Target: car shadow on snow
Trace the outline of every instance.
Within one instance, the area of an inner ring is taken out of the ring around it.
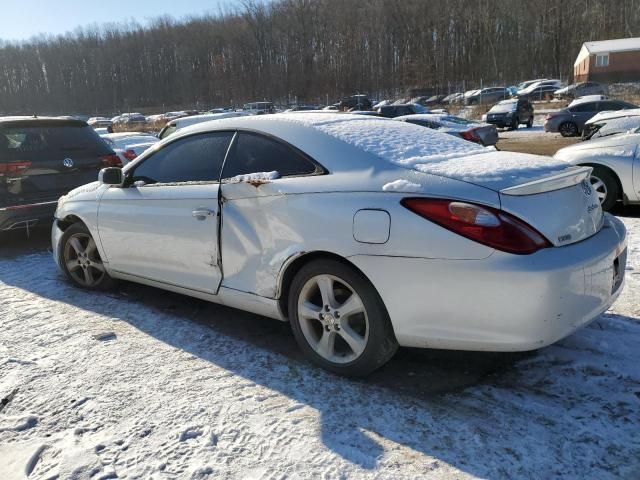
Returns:
[[[375,469],[385,451],[384,442],[389,439],[475,476],[527,476],[503,469],[504,457],[511,457],[512,464],[529,451],[539,451],[538,439],[530,436],[523,439],[521,430],[500,430],[500,443],[493,439],[491,420],[500,407],[495,398],[469,399],[468,386],[483,386],[491,390],[498,384],[518,392],[519,360],[534,360],[538,354],[501,354],[401,349],[389,364],[365,379],[344,379],[311,366],[302,356],[287,324],[230,308],[145,286],[122,282],[114,292],[99,293],[82,291],[68,284],[45,253],[38,253],[0,263],[0,280],[40,296],[123,321],[158,340],[284,395],[319,412],[322,442],[329,449],[348,461],[365,469]],[[538,421],[537,414],[523,409],[517,414],[524,425]],[[571,441],[570,433],[573,427],[571,419],[563,419],[560,431],[567,431],[566,441]],[[7,274],[13,262],[24,274]],[[495,452],[504,444],[514,446],[499,455]],[[438,465],[425,465],[423,474]],[[29,266],[39,267],[32,273]]]
[[[614,215],[619,217],[630,218],[640,218],[640,206],[636,205],[626,205],[618,204],[610,213]]]

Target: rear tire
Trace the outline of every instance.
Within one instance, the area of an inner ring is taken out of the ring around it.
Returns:
[[[615,175],[608,169],[601,167],[595,167],[592,172],[590,179],[591,184],[596,193],[604,211],[610,211],[615,207],[620,197],[620,189]]]
[[[362,376],[373,372],[391,359],[398,347],[388,314],[382,300],[369,280],[353,268],[338,261],[326,259],[310,261],[296,274],[289,289],[288,310],[292,329],[297,342],[304,353],[315,364],[327,370],[346,376]]]
[[[83,223],[75,223],[65,230],[60,240],[58,254],[59,264],[66,276],[74,285],[84,289],[93,290],[107,290],[112,288],[115,284],[114,280],[107,273],[94,240],[88,228]]]
[[[565,122],[560,125],[558,130],[563,137],[570,137],[577,136],[579,132],[576,124],[572,122]]]

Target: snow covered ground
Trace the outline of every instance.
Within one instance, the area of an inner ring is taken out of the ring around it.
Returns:
[[[452,363],[452,386],[440,392],[416,385],[433,366],[430,359],[447,358],[446,352],[423,356],[423,363],[412,363],[412,371],[393,371],[393,379],[355,381],[336,377],[308,365],[301,359],[269,347],[269,337],[261,334],[270,321],[215,305],[206,311],[209,321],[193,320],[187,308],[200,309],[203,303],[184,298],[181,308],[147,301],[145,295],[167,298],[173,295],[145,287],[143,295],[124,287],[111,293],[91,293],[74,289],[64,282],[46,251],[0,258],[0,400],[0,480],[60,478],[220,479],[473,478],[640,478],[640,211],[624,219],[630,233],[629,256],[625,290],[616,305],[594,323],[558,344],[520,359],[459,389],[455,385]],[[468,354],[470,359],[482,359],[489,354]],[[231,333],[247,329],[246,336]]]

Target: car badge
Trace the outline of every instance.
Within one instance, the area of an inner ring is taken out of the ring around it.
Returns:
[[[63,165],[68,168],[72,168],[74,165],[74,163],[72,159],[70,158],[65,158],[63,161]]]

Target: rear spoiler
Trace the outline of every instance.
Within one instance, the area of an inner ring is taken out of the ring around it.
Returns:
[[[503,189],[499,193],[503,195],[520,196],[538,194],[551,191],[558,190],[576,185],[589,177],[593,168],[584,166],[582,167],[575,167],[558,174],[546,177]]]

